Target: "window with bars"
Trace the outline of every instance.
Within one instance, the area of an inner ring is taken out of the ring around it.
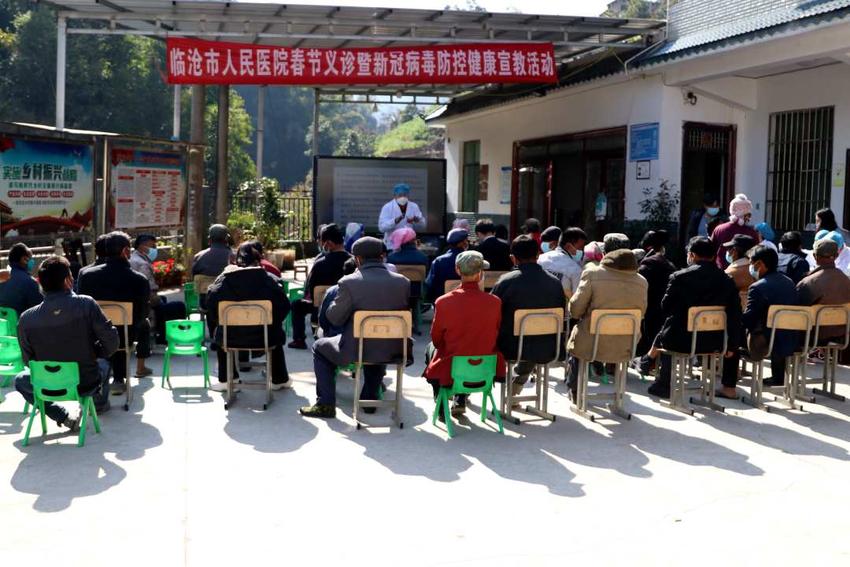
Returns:
[[[462,195],[461,196],[461,210],[465,212],[478,212],[479,190],[480,162],[480,141],[468,141],[463,143]]]
[[[773,227],[781,231],[790,230],[803,230],[806,225],[814,221],[815,211],[830,205],[834,107],[818,108],[774,113],[770,117],[767,198],[767,217]]]

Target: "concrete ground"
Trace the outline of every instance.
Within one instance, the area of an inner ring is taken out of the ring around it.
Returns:
[[[160,388],[158,376],[134,381],[136,400],[126,414],[113,397],[113,410],[102,418],[103,434],[90,433],[83,449],[52,425],[45,440],[36,426],[30,447],[20,445],[25,425],[21,398],[13,392],[0,407],[0,557],[3,565],[193,565],[464,565],[477,566],[597,564],[700,565],[723,563],[738,565],[847,565],[850,560],[847,480],[850,476],[850,405],[820,398],[803,412],[782,410],[767,413],[728,401],[729,412],[687,416],[664,408],[644,394],[646,383],[630,378],[628,406],[633,420],[606,419],[592,423],[570,413],[560,369],[551,385],[550,405],[558,421],[507,425],[504,436],[479,423],[471,411],[452,440],[430,423],[431,391],[421,376],[425,340],[417,341],[416,364],[405,373],[404,430],[391,427],[387,410],[365,418],[379,427],[356,431],[351,418],[352,380],[338,378],[338,420],[307,420],[296,409],[315,400],[311,359],[308,352],[285,350],[295,388],[279,392],[269,411],[261,412],[262,392],[243,390],[234,409],[224,411],[221,394],[203,390],[199,358],[173,361],[173,390]],[[850,395],[850,371],[840,370],[841,391]],[[149,361],[159,374],[161,355]]]

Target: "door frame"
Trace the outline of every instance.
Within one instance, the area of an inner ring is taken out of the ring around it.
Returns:
[[[679,185],[680,193],[679,234],[684,234],[687,229],[688,216],[690,211],[684,211],[684,201],[681,197],[683,189],[681,184],[684,177],[687,153],[686,140],[688,128],[694,128],[725,132],[729,133],[729,142],[726,152],[726,158],[725,175],[727,182],[722,195],[719,195],[722,211],[724,203],[729,203],[735,196],[735,185],[737,142],[737,124],[721,124],[690,121],[684,121],[681,132],[682,138],[681,150],[680,181]]]

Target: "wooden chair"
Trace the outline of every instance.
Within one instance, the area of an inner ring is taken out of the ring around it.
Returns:
[[[796,403],[798,399],[815,400],[805,395],[805,367],[813,322],[813,311],[812,307],[789,305],[773,305],[769,307],[767,319],[767,328],[771,329],[768,350],[763,359],[755,359],[749,356],[742,359],[753,364],[750,397],[741,401],[760,409],[769,410],[764,403],[763,368],[765,359],[769,359],[773,350],[777,331],[793,331],[802,332],[805,338],[798,349],[786,358],[787,364],[784,385],[766,389],[774,396],[773,401],[781,401],[793,409],[803,409],[801,404]]]
[[[309,271],[309,267],[308,263],[304,260],[294,263],[293,270],[293,280],[298,281],[299,274],[303,274],[305,282],[307,280]]]
[[[814,336],[811,346],[821,349],[824,353],[824,364],[821,388],[814,388],[812,392],[840,401],[846,401],[845,397],[835,393],[836,379],[836,372],[840,353],[850,345],[850,303],[841,305],[819,305],[813,306]],[[827,326],[844,326],[844,336],[843,340],[829,342],[823,345],[819,345],[821,328]],[[816,377],[805,382],[817,382]]]
[[[266,400],[262,407],[265,411],[273,400],[272,387],[271,345],[269,343],[268,330],[273,321],[271,300],[248,300],[239,302],[229,301],[223,301],[218,304],[219,324],[222,328],[222,343],[220,347],[226,352],[227,364],[227,390],[225,402],[225,409],[229,409],[235,400],[235,395],[233,377],[233,370],[236,357],[239,351],[264,351],[266,359],[264,364],[266,376],[265,384],[266,394]],[[233,327],[244,327],[247,326],[263,326],[263,346],[235,347],[228,342],[228,332]],[[248,382],[242,381],[243,386],[255,387],[264,384],[260,381]]]
[[[404,424],[401,418],[401,404],[403,397],[403,382],[404,370],[408,357],[408,341],[411,337],[412,321],[410,311],[404,310],[395,311],[358,311],[354,312],[353,330],[354,338],[358,341],[357,360],[354,376],[355,381],[354,388],[353,417],[359,430],[362,426],[359,418],[361,407],[392,407],[394,422],[402,429]],[[385,399],[373,400],[360,400],[361,385],[363,378],[363,370],[364,364],[373,364],[364,359],[364,343],[368,340],[401,340],[403,357],[396,365],[396,384],[395,397],[389,400]]]
[[[722,372],[722,360],[728,348],[728,336],[725,306],[696,306],[688,309],[687,330],[691,338],[691,350],[685,353],[659,349],[661,353],[672,357],[670,401],[664,403],[673,409],[692,415],[694,411],[689,404],[697,405],[723,412],[725,408],[715,402],[715,387],[718,374]],[[700,333],[716,333],[723,332],[722,349],[713,351],[697,352],[697,343]],[[701,366],[698,386],[689,388],[687,383],[691,375],[689,367],[690,360],[695,357],[701,357]],[[699,399],[690,398],[685,402],[685,394],[688,389],[700,391]]]
[[[416,301],[412,307],[413,315],[413,329],[416,334],[420,334],[419,329],[421,322],[421,308],[423,300],[424,288],[424,282],[426,278],[426,267],[423,265],[414,265],[396,264],[397,271],[404,276],[413,284],[418,284],[419,293],[416,295],[411,294],[411,299]],[[411,289],[413,289],[413,285],[411,285]]]
[[[535,402],[533,406],[526,406],[519,410],[551,421],[555,421],[555,415],[548,413],[548,385],[550,365],[557,362],[560,358],[564,323],[564,310],[560,308],[546,308],[542,309],[522,309],[515,311],[513,335],[518,338],[517,360],[508,361],[507,375],[502,389],[501,404],[502,415],[519,425],[520,419],[512,415],[512,411],[519,411],[514,406],[525,401]],[[555,356],[548,362],[535,365],[535,393],[531,395],[513,395],[512,389],[514,364],[523,361],[523,348],[526,337],[547,335],[555,338]]]
[[[495,285],[501,276],[510,272],[505,271],[495,271],[487,270],[483,272],[483,276],[481,284],[482,289],[489,292]]]
[[[332,286],[316,286],[313,288],[312,301],[313,306],[318,310],[322,307],[321,306],[327,291]],[[313,335],[316,336],[318,329],[318,314],[316,320],[311,322],[311,326],[313,331]]]
[[[123,346],[119,349],[125,351],[125,402],[123,407],[125,411],[128,411],[132,400],[131,371],[130,373],[131,363],[130,362],[133,344],[130,341],[130,329],[133,324],[132,316],[133,314],[133,306],[132,302],[105,301],[97,301],[97,302],[104,314],[123,337]]]
[[[613,400],[607,407],[610,412],[626,419],[630,419],[632,415],[624,410],[624,399],[629,361],[634,357],[640,330],[642,315],[640,309],[599,309],[591,311],[590,322],[590,332],[593,336],[592,354],[589,360],[580,360],[576,401],[571,407],[572,411],[595,422],[595,416],[588,408],[590,401],[603,400]],[[614,393],[588,393],[588,383],[590,371],[590,364],[594,361],[616,364],[614,376]],[[599,339],[605,336],[631,336],[631,347],[625,360],[607,360],[600,358],[598,353]]]

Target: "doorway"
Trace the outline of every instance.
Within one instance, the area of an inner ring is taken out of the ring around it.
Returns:
[[[687,239],[688,222],[692,211],[702,208],[705,195],[716,197],[720,203],[721,213],[727,209],[727,205],[734,195],[736,128],[732,125],[716,125],[691,122],[686,122],[683,128],[683,151],[681,181],[681,193],[679,235],[680,242],[684,243]]]

